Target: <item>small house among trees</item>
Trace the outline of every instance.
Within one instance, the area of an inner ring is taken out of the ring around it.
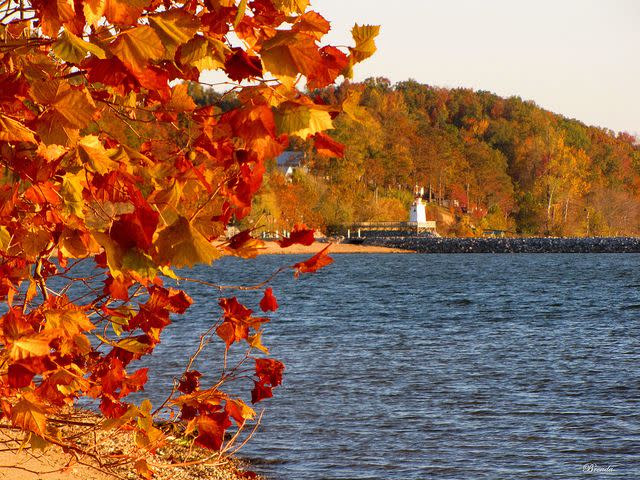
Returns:
[[[277,156],[277,167],[284,175],[286,177],[290,179],[296,170],[300,170],[306,173],[308,172],[308,168],[303,164],[305,159],[305,153],[301,151],[286,151]]]

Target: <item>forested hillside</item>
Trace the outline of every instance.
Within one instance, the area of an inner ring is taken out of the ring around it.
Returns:
[[[455,235],[478,235],[485,229],[498,229],[526,235],[623,235],[640,233],[640,148],[631,135],[588,126],[578,121],[552,113],[518,97],[502,98],[488,92],[430,87],[411,80],[394,84],[383,78],[374,78],[359,84],[352,83],[313,92],[327,102],[343,102],[345,112],[334,119],[333,137],[346,145],[344,158],[329,158],[316,153],[310,144],[292,143],[290,148],[306,151],[307,174],[299,170],[288,180],[272,164],[251,221],[273,228],[289,228],[298,221],[322,228],[363,221],[405,221],[414,185],[425,186],[425,198],[432,201],[427,214],[438,220],[440,233]],[[198,103],[218,103],[222,106],[233,104],[233,95],[223,96],[192,85],[191,92]]]

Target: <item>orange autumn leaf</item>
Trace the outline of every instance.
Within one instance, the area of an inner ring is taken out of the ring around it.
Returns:
[[[292,268],[295,270],[295,274],[296,278],[303,273],[312,273],[324,267],[333,263],[333,259],[328,256],[328,251],[331,245],[329,245],[313,256],[305,261],[294,264]]]

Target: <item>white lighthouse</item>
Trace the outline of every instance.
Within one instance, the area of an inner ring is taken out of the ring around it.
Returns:
[[[425,208],[425,204],[422,198],[424,194],[424,188],[418,188],[416,185],[415,192],[415,198],[413,203],[410,209],[410,217],[409,219],[410,223],[415,224],[419,229],[427,227],[426,213]]]

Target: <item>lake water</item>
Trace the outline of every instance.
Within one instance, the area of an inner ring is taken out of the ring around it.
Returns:
[[[640,479],[640,254],[468,255],[335,255],[335,263],[320,272],[295,280],[288,272],[272,283],[281,306],[265,334],[264,343],[271,347],[272,356],[287,363],[284,385],[274,390],[274,397],[257,405],[267,407],[259,431],[239,455],[252,462],[254,470],[272,479],[481,479],[508,478],[531,479],[598,477]],[[159,373],[151,377],[146,391],[156,402],[199,336],[219,313],[216,294],[198,285],[186,287],[199,305],[165,330],[166,337],[150,360]],[[301,257],[265,256],[252,261],[229,259],[192,273],[199,278],[222,283],[242,284],[266,276],[280,265],[295,263]],[[208,375],[219,369],[219,350],[204,354],[197,367]],[[260,294],[244,295],[256,305]]]

